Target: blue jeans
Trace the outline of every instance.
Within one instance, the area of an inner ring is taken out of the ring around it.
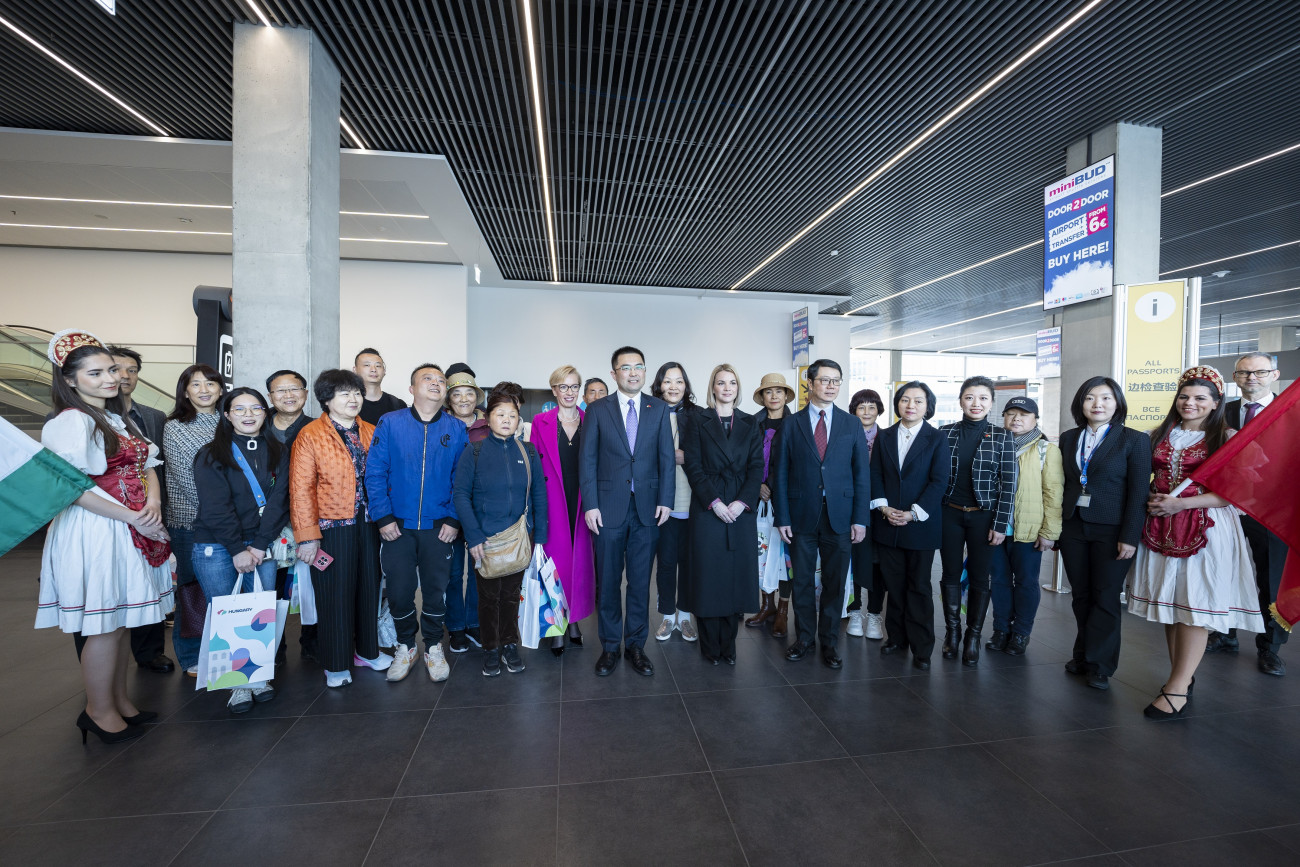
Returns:
[[[448,631],[462,631],[468,628],[479,628],[478,602],[479,598],[477,582],[472,574],[466,582],[466,549],[463,535],[459,534],[452,546],[452,556],[450,577],[446,593],[446,607],[445,623]]]
[[[193,568],[209,605],[215,597],[230,595],[238,576],[232,557],[224,546],[214,543],[194,544],[192,556]],[[277,565],[275,560],[265,560],[256,568],[264,591],[274,590]],[[250,573],[245,578],[240,592],[254,592],[254,580]]]
[[[192,559],[192,552],[194,536],[192,529],[167,526],[171,547],[176,559],[176,576],[178,584],[185,584],[196,580]],[[173,626],[173,644],[179,666],[183,670],[196,666],[201,641],[199,637],[189,638],[181,637],[183,612],[179,604],[175,610]]]
[[[991,568],[991,591],[995,630],[1029,636],[1041,598],[1039,580],[1042,552],[1036,549],[1034,543],[1013,541],[1010,537],[1003,545],[993,549]]]

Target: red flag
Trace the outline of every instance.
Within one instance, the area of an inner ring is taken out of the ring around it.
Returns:
[[[1280,538],[1293,551],[1300,550],[1300,497],[1296,486],[1300,478],[1300,451],[1294,447],[1300,435],[1300,389],[1297,382],[1291,385],[1213,455],[1191,474],[1192,478],[1254,518]],[[1274,619],[1289,631],[1300,619],[1300,556],[1288,556],[1276,602],[1271,608]]]

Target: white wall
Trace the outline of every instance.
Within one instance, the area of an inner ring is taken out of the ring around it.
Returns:
[[[107,341],[128,344],[194,344],[197,333],[191,295],[196,285],[230,286],[232,266],[229,255],[8,247],[0,246],[0,323],[28,325],[54,331],[75,326],[88,329]],[[431,360],[445,365],[466,356],[466,295],[464,266],[358,260],[343,260],[340,268],[341,314],[340,342],[342,363],[349,365],[357,350],[372,344],[383,352],[390,371],[387,390],[408,398],[408,374],[416,364]]]
[[[756,409],[749,397],[765,373],[782,372],[793,385],[791,362],[791,315],[806,303],[781,297],[716,296],[494,287],[469,286],[469,361],[482,385],[510,379],[528,388],[546,388],[550,372],[564,364],[575,365],[584,379],[597,375],[610,384],[610,352],[622,345],[635,345],[646,354],[647,384],[660,364],[672,359],[687,367],[699,403],[704,403],[708,376],[716,364],[730,362],[739,372],[744,400],[741,407],[749,411]],[[848,368],[848,319],[841,328],[838,322],[821,324],[812,355],[832,357]]]

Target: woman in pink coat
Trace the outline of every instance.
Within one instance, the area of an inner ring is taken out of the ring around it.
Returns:
[[[536,415],[533,420],[531,442],[538,451],[547,483],[549,540],[543,548],[553,561],[570,608],[570,624],[567,636],[573,646],[583,646],[578,622],[594,613],[595,601],[594,555],[590,533],[583,520],[579,494],[579,437],[583,415],[578,405],[582,380],[575,367],[567,365],[554,370],[549,380],[558,408]],[[565,635],[552,638],[552,652],[558,657],[564,653]]]

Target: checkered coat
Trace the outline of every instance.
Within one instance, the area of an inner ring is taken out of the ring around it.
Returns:
[[[981,508],[995,511],[993,529],[1009,536],[1012,532],[1012,522],[1018,470],[1017,456],[1012,435],[1004,429],[986,422],[987,426],[978,446],[971,467],[973,488],[976,500]],[[960,422],[941,426],[940,431],[947,436],[951,458],[950,477],[943,501],[946,505],[954,491],[958,473],[958,445],[960,437]]]

